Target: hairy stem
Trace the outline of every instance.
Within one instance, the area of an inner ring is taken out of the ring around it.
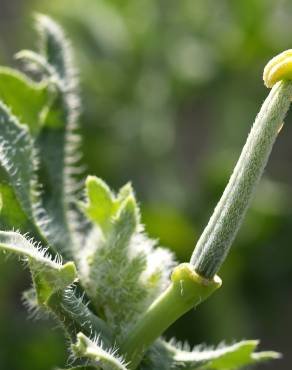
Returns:
[[[225,259],[240,226],[251,199],[252,195],[265,167],[275,140],[283,124],[283,121],[289,108],[292,95],[292,82],[281,81],[274,86],[264,103],[254,123],[236,166],[231,176],[228,184],[207,225],[196,246],[190,261],[197,273],[202,276],[209,279],[213,277],[218,271]]]
[[[121,346],[121,351],[125,354],[126,358],[130,363],[130,369],[135,369],[139,363],[145,351],[153,341],[157,338],[174,322],[185,313],[202,302],[212,293],[221,286],[221,279],[217,276],[210,280],[202,278],[194,272],[191,265],[185,263],[176,267],[171,275],[172,283],[166,290],[148,309],[139,320],[139,321]]]

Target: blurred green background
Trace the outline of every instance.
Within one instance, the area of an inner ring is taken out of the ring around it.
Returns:
[[[44,12],[55,17],[64,27],[73,44],[80,75],[83,110],[81,120],[83,137],[84,161],[87,166],[86,172],[100,176],[116,189],[129,180],[133,182],[142,210],[143,219],[148,233],[173,250],[180,261],[187,260],[227,181],[258,110],[267,93],[261,78],[264,65],[272,56],[292,46],[292,2],[288,0],[243,0],[239,1],[183,0],[21,0],[0,0],[0,63],[14,65],[13,54],[20,49],[34,46],[36,38],[32,25],[32,11]],[[291,113],[274,149],[267,170],[229,257],[220,273],[224,281],[222,290],[197,310],[188,314],[171,328],[167,334],[192,343],[219,344],[223,339],[227,342],[247,338],[261,338],[261,348],[278,350],[284,354],[283,361],[261,367],[268,369],[292,369],[291,343],[292,339],[292,170],[292,115]],[[21,293],[29,284],[29,276],[15,260],[0,256],[0,370],[50,370],[54,365],[64,366],[66,359],[62,335],[54,323],[27,319],[27,313],[21,301]]]

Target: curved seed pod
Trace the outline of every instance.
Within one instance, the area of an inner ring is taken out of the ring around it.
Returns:
[[[292,48],[281,53],[270,60],[264,69],[263,78],[266,87],[270,88],[274,86],[278,82],[282,80],[292,80]]]

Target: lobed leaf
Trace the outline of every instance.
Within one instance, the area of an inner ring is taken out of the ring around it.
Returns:
[[[86,180],[86,191],[87,203],[80,203],[80,207],[85,214],[88,218],[90,220],[95,223],[105,232],[111,224],[111,220],[113,216],[115,207],[114,206],[114,199],[113,195],[108,187],[105,182],[98,178],[93,176],[88,176]]]
[[[139,276],[143,272],[145,263],[144,259],[139,256],[129,256],[128,246],[137,226],[137,207],[133,197],[128,197],[121,206],[116,215],[111,218],[110,227],[107,233],[104,236],[99,229],[94,228],[89,235],[84,249],[80,254],[80,262],[79,266],[81,282],[83,283],[93,303],[98,311],[102,308],[108,321],[112,326],[116,326],[122,317],[131,311],[131,301],[133,305],[133,300],[128,299],[128,295],[137,296],[141,299],[144,294],[139,283]],[[122,306],[119,302],[123,302]]]
[[[155,243],[144,235],[143,228],[140,224],[140,214],[131,185],[128,184],[121,188],[117,195],[113,194],[106,184],[98,178],[90,176],[86,182],[86,201],[80,205],[83,211],[92,223],[92,229],[89,233],[85,244],[79,255],[79,262],[80,280],[97,311],[103,315],[117,336],[122,336],[126,334],[137,317],[152,301],[156,296],[167,284],[169,277],[169,268],[173,262],[169,252],[161,248],[154,249]]]

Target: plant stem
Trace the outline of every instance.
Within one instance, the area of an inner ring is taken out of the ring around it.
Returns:
[[[202,276],[209,279],[213,277],[218,271],[225,259],[240,226],[255,188],[262,174],[268,159],[275,140],[283,124],[283,121],[289,108],[292,95],[292,82],[282,81],[274,86],[264,103],[254,123],[236,166],[231,176],[228,184],[207,225],[196,246],[190,261],[197,273]]]
[[[135,369],[139,363],[145,351],[153,341],[157,338],[174,322],[185,313],[202,302],[212,293],[221,286],[221,279],[217,276],[210,280],[201,277],[193,271],[193,267],[189,264],[185,263],[176,267],[173,272],[171,277],[172,283],[166,290],[148,309],[139,320],[139,321],[121,346],[121,352],[125,354],[126,358],[130,363],[130,369]]]

